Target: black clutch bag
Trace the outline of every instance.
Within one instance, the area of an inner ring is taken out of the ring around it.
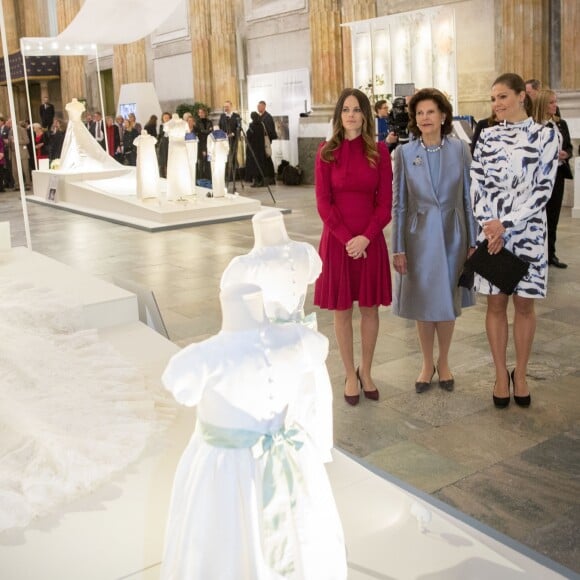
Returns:
[[[466,260],[462,277],[464,279],[474,272],[480,275],[497,287],[504,293],[509,295],[512,294],[516,286],[528,271],[529,263],[516,256],[504,248],[498,254],[489,254],[488,249],[488,243],[485,239],[477,248],[473,254]]]

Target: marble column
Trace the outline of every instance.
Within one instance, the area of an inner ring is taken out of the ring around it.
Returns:
[[[500,72],[516,72],[524,78],[538,78],[544,85],[549,86],[549,42],[545,41],[549,36],[549,4],[543,0],[500,0],[499,6],[502,29],[502,36],[500,44],[500,64],[499,68]]]
[[[578,49],[578,33],[580,30],[580,6],[578,0],[561,0],[561,9],[560,66],[561,78],[560,87],[563,89],[578,89],[580,86],[580,52]]]
[[[118,102],[121,85],[130,83],[147,82],[147,69],[145,39],[128,44],[115,46],[113,50],[113,81],[115,102]]]
[[[86,57],[82,56],[60,56],[60,64],[61,92],[63,105],[70,102],[73,97],[80,99],[86,98],[86,88],[85,65]],[[57,0],[57,16],[59,33],[67,27],[77,14],[80,8],[81,4],[80,0]]]
[[[220,2],[208,2],[211,26],[211,67],[212,93],[210,103],[215,107],[220,107],[225,100],[231,100],[235,109],[240,107],[240,93],[238,79],[236,43],[236,3],[232,0],[224,0]],[[194,76],[198,74],[198,71],[194,71]]]
[[[4,0],[3,2],[6,37],[6,41],[9,55],[19,51],[19,32],[17,24],[17,19],[15,7],[15,0]],[[6,85],[0,86],[0,114],[4,115],[7,119],[10,115],[9,108],[8,90]],[[3,57],[3,51],[0,44],[0,53]]]
[[[194,100],[211,106],[213,101],[212,88],[212,76],[211,53],[212,45],[211,41],[212,33],[210,11],[210,0],[189,0],[190,16],[190,30],[192,54],[193,78],[193,90]]]
[[[343,70],[342,51],[341,14],[338,0],[309,0],[309,19],[311,43],[311,49],[312,101],[313,107],[321,107],[325,108],[334,106],[340,93],[344,87],[343,82],[344,77]]]
[[[48,7],[46,1],[40,0],[32,0],[27,2],[18,1],[19,19],[21,26],[21,36],[28,37],[45,37],[49,36]]]
[[[347,23],[356,21],[372,19],[377,17],[376,1],[372,0],[353,0],[348,2],[343,2],[341,10],[341,19],[342,23]],[[342,55],[343,77],[343,87],[353,87],[352,47],[351,30],[348,26],[341,27],[342,33]]]

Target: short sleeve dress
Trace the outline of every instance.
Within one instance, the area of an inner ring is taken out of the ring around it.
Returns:
[[[235,257],[226,268],[222,276],[220,285],[221,289],[234,284],[251,283],[259,285],[262,290],[266,315],[273,322],[281,324],[300,323],[316,331],[316,313],[305,316],[304,307],[308,286],[316,280],[321,270],[321,260],[315,248],[310,243],[291,241],[278,245],[256,248],[246,255]],[[309,378],[303,381],[303,387],[297,397],[298,402],[289,408],[289,416],[301,423],[307,430],[325,462],[332,461],[331,450],[333,446],[332,389],[326,364],[323,362],[314,368]]]
[[[479,226],[478,242],[484,241],[483,222],[498,218],[506,229],[503,247],[529,263],[529,270],[515,288],[514,293],[519,296],[530,298],[542,298],[546,296],[548,271],[547,262],[546,206],[552,191],[557,169],[558,140],[554,129],[536,123],[531,117],[519,123],[503,123],[483,130],[474,152],[471,170],[471,195],[474,214]],[[482,294],[498,294],[500,290],[481,276],[475,275],[475,290]]]
[[[197,419],[194,433],[180,460],[174,480],[161,573],[161,580],[347,580],[346,557],[342,527],[326,471],[306,429],[289,419],[286,411],[300,391],[303,378],[326,359],[329,343],[324,336],[299,324],[283,325],[266,323],[262,326],[242,331],[222,331],[216,336],[185,348],[171,359],[163,375],[163,383],[180,404],[196,407]]]
[[[315,172],[317,208],[323,223],[323,229],[319,247],[319,252],[323,263],[322,272],[315,285],[314,303],[321,308],[333,310],[349,310],[355,301],[362,307],[392,304],[391,278],[388,252],[383,230],[390,223],[392,200],[392,167],[387,147],[382,143],[378,144],[379,157],[374,167],[370,165],[365,155],[364,139],[360,136],[352,140],[344,140],[334,154],[334,162],[324,162],[320,156],[321,143],[317,156]],[[370,240],[366,258],[353,259],[348,256],[345,247],[348,241],[358,235],[363,235]]]

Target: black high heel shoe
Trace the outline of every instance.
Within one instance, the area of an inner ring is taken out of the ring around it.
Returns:
[[[508,406],[510,402],[510,393],[509,395],[510,387],[510,375],[506,368],[508,380],[508,397],[498,397],[492,393],[493,402],[496,408],[504,408]],[[494,391],[495,389],[495,383],[494,385]],[[512,377],[513,379],[513,372]]]
[[[372,391],[368,391],[364,389],[364,386],[361,378],[359,372],[359,368],[357,367],[356,371],[356,375],[360,385],[360,387],[365,397],[365,398],[376,401],[379,399],[379,393],[378,389],[376,389]]]
[[[348,395],[344,392],[344,398],[347,403],[352,406],[356,406],[359,402],[360,398],[360,394],[354,395]],[[347,378],[345,378],[345,385],[346,387]],[[358,377],[358,369],[357,371],[357,379]]]
[[[430,379],[429,382],[419,381],[415,382],[415,387],[416,393],[420,394],[428,390],[431,386],[431,382],[436,371],[436,369],[434,365],[432,374]]]
[[[521,407],[529,407],[531,403],[531,396],[530,394],[523,396],[517,396],[515,393],[515,367],[511,374],[511,379],[514,386],[514,400],[517,405]]]
[[[451,379],[443,380],[439,379],[439,387],[451,393],[454,389],[454,378],[452,375]],[[437,364],[437,373],[439,376],[439,368]]]

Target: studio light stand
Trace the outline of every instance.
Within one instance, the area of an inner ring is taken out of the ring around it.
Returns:
[[[237,149],[240,138],[241,135],[255,162],[263,182],[267,188],[274,204],[277,203],[274,197],[269,184],[266,180],[262,168],[258,162],[257,158],[253,149],[247,138],[247,136],[241,124],[236,129],[234,140],[233,153],[233,158],[230,164],[230,168],[228,180],[228,191],[229,189],[229,184],[233,182],[233,190],[235,193],[236,181],[236,173],[238,168],[237,155]],[[243,180],[240,180],[242,184],[242,189],[244,190]]]

